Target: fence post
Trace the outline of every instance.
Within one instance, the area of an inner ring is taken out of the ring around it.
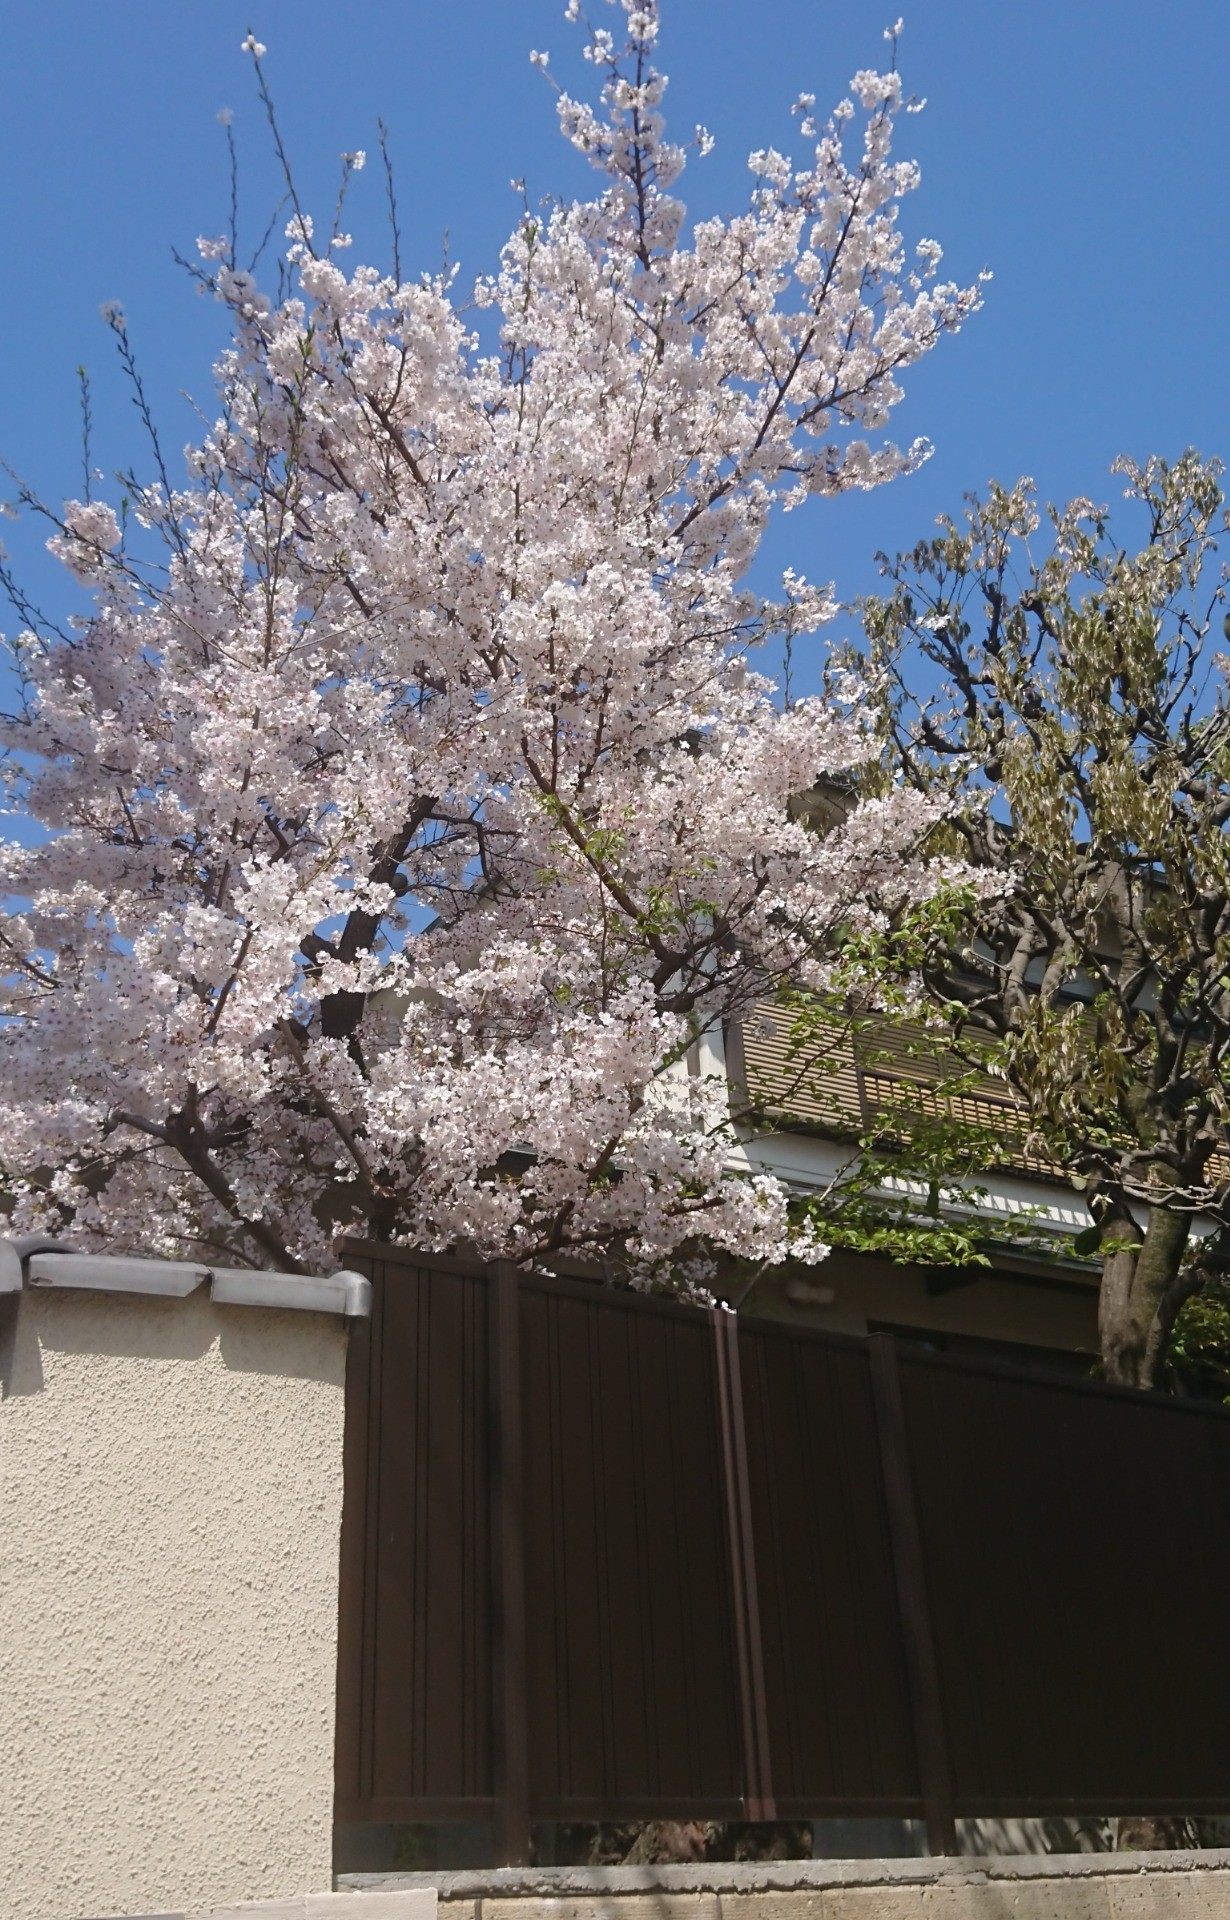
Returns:
[[[497,1262],[489,1278],[490,1374],[493,1404],[491,1505],[492,1523],[493,1723],[497,1861],[504,1865],[529,1865],[530,1851],[527,1727],[525,1567],[524,1561],[519,1276],[512,1262]]]
[[[343,1503],[340,1539],[338,1646],[335,1739],[335,1793],[338,1801],[354,1803],[371,1794],[371,1715],[366,1709],[373,1658],[371,1620],[377,1571],[373,1564],[378,1537],[374,1480],[380,1466],[381,1440],[378,1430],[373,1433],[373,1414],[378,1410],[379,1382],[377,1373],[379,1318],[383,1309],[383,1272],[373,1267],[373,1318],[354,1320],[349,1324],[345,1384],[343,1463]]]
[[[925,1568],[915,1486],[910,1464],[908,1434],[896,1342],[891,1334],[878,1332],[869,1337],[870,1371],[908,1675],[916,1753],[923,1797],[928,1846],[932,1855],[957,1853],[951,1774],[940,1675],[927,1591]]]
[[[738,1338],[738,1319],[735,1311],[720,1306],[711,1310],[723,1452],[723,1473],[730,1545],[733,1612],[739,1682],[746,1815],[752,1821],[776,1820],[770,1753],[766,1693]]]

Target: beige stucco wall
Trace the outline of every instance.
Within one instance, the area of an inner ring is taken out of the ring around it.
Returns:
[[[345,1324],[329,1314],[213,1306],[204,1290],[185,1299],[32,1289],[0,1301],[0,1364],[8,1378],[0,1408],[0,1913],[8,1920],[74,1920],[329,1888],[331,1881],[333,1738]]]

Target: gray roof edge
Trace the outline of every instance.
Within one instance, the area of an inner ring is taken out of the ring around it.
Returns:
[[[23,1287],[75,1289],[184,1298],[208,1283],[211,1300],[218,1304],[259,1306],[280,1310],[326,1312],[349,1320],[371,1317],[371,1283],[362,1274],[346,1269],[327,1276],[215,1267],[197,1262],[83,1253],[70,1243],[43,1236],[28,1236],[0,1240],[0,1293],[19,1293]]]

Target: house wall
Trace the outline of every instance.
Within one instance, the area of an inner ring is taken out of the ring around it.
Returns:
[[[330,1887],[338,1557],[342,1488],[344,1323],[333,1315],[213,1305],[204,1289],[183,1299],[27,1288],[0,1301],[0,1912],[9,1920],[74,1920],[317,1890]]]
[[[835,1250],[819,1265],[769,1270],[745,1301],[743,1311],[751,1316],[778,1318],[828,1331],[862,1335],[879,1326],[921,1330],[1013,1346],[1095,1356],[1098,1352],[1097,1289],[1091,1282],[1065,1282],[972,1266],[953,1276],[872,1256]]]
[[[992,1269],[970,1264],[959,1276],[836,1249],[817,1267],[770,1269],[742,1303],[745,1312],[862,1336],[877,1325],[928,1331],[1010,1346],[1096,1356],[1098,1352],[1098,1275],[1062,1258],[1071,1237],[1091,1223],[1085,1199],[1073,1189],[996,1170],[973,1183],[968,1208],[945,1207],[948,1215],[979,1226],[989,1242],[1004,1241],[1006,1254],[1025,1252],[1012,1244],[1012,1228],[1028,1227],[1038,1240],[1031,1258],[1004,1259]],[[772,1173],[799,1195],[824,1191],[849,1163],[850,1146],[801,1134],[763,1134],[740,1145],[736,1164]],[[919,1207],[926,1198],[925,1182],[898,1181],[889,1198],[912,1186]],[[1054,1245],[1055,1258],[1047,1259],[1047,1241]]]

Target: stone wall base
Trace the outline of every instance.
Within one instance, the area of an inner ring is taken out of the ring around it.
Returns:
[[[1230,1849],[1195,1853],[1039,1856],[1005,1856],[975,1860],[915,1859],[761,1863],[643,1868],[510,1870],[479,1873],[340,1876],[339,1886],[360,1895],[433,1886],[439,1891],[439,1920],[1230,1920]]]

